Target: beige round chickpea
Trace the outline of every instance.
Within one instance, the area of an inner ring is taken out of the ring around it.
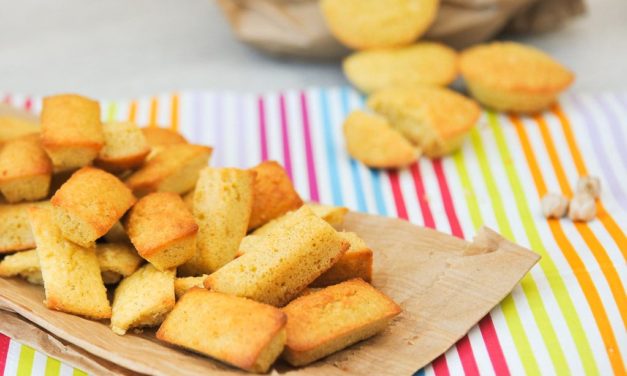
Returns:
[[[543,216],[547,218],[559,218],[563,217],[566,213],[569,205],[568,200],[562,195],[554,193],[547,193],[542,199],[541,204]]]
[[[570,203],[569,210],[568,214],[570,219],[574,221],[582,221],[586,222],[594,219],[596,215],[596,204],[594,198],[590,194],[584,193],[577,193],[573,198]]]
[[[600,178],[593,176],[584,176],[579,178],[577,182],[576,189],[576,193],[578,194],[582,193],[586,193],[590,195],[594,199],[599,198],[601,189],[600,184]]]

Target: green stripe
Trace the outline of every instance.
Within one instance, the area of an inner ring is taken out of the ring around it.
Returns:
[[[565,374],[569,373],[569,367],[548,314],[544,306],[539,290],[535,281],[529,273],[521,282],[521,286],[529,303],[530,308],[554,366],[557,374]],[[479,160],[480,168],[484,177],[486,184],[496,217],[499,228],[505,237],[514,242],[515,240],[502,199],[491,171],[489,162],[481,140],[481,136],[476,128],[471,133],[471,140]],[[520,197],[516,197],[516,201],[527,200],[524,196]],[[493,121],[493,113],[488,114],[489,121]],[[505,166],[505,170],[509,172],[512,169]]]
[[[18,366],[16,376],[30,376],[32,372],[34,358],[35,352],[31,347],[25,345],[21,345],[21,348],[18,362]]]
[[[58,376],[60,373],[61,364],[59,360],[49,357],[47,357],[46,365],[45,370],[45,376]]]
[[[116,120],[117,114],[117,105],[115,102],[111,102],[109,105],[108,110],[108,121],[111,122]]]
[[[535,223],[519,178],[514,167],[509,168],[505,167],[506,171],[522,221],[525,232],[532,248],[542,256],[540,265],[547,278],[573,339],[586,374],[598,376],[599,372],[588,341],[576,310],[569,294],[557,268],[543,244]],[[501,158],[504,163],[513,160],[497,117],[494,113],[488,112],[488,119],[490,127],[493,132]],[[559,343],[555,341],[554,348],[560,348]]]
[[[540,375],[540,370],[535,358],[533,350],[528,339],[523,325],[515,305],[512,295],[510,293],[500,304],[504,317],[522,364],[527,374],[532,375]],[[476,195],[472,186],[466,166],[465,167],[463,152],[459,150],[453,157],[465,194],[466,201],[473,225],[476,229],[482,226],[483,222]]]

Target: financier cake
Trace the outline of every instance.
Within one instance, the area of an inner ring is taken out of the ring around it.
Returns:
[[[104,144],[104,136],[100,116],[100,106],[98,102],[78,95],[70,94],[50,96],[43,99],[43,105],[41,115],[41,138],[43,147],[50,157],[56,170],[64,170],[83,167],[91,163],[98,155]]]
[[[150,150],[145,137],[138,126],[131,122],[112,122],[103,124],[104,141],[104,145],[95,161],[95,165],[111,172],[121,172],[128,169],[139,167],[144,161]]]
[[[200,145],[186,144],[176,144],[164,148],[154,157],[146,162],[142,167],[126,179],[125,183],[137,196],[143,196],[152,192],[162,191],[183,194],[191,190],[195,185],[200,170],[207,165],[213,148]]]
[[[52,164],[48,156],[42,147],[38,134],[31,134],[11,140],[4,144],[0,152],[0,190],[8,202],[12,203],[22,201],[33,201],[42,199],[46,197],[50,186],[52,171]]]
[[[343,69],[346,76],[353,85],[364,93],[369,93],[392,86],[411,86],[424,85],[447,86],[456,79],[458,72],[458,60],[457,53],[452,49],[442,44],[431,42],[422,42],[409,46],[403,47],[367,50],[354,53],[345,59],[343,63]]]
[[[372,278],[373,258],[373,252],[358,235],[352,232],[339,232],[339,235],[350,244],[348,249],[344,255],[328,270],[310,284],[310,287],[321,287],[333,285],[344,281],[356,278],[360,278],[367,282],[371,282]]]
[[[52,208],[48,207],[30,207],[29,216],[37,247],[37,252],[44,284],[45,296],[45,304],[48,308],[96,319],[102,319],[111,317],[111,308],[107,296],[107,292],[101,276],[101,272],[96,254],[93,249],[85,248],[64,238],[53,218]]]
[[[198,226],[192,214],[188,209],[179,195],[169,192],[156,192],[142,197],[130,211],[126,219],[125,225],[128,236],[140,255],[156,268],[161,271],[179,266],[191,259],[196,251]]]
[[[256,173],[253,191],[253,198],[254,196],[252,211],[248,228],[250,230],[254,229],[290,211],[296,210],[303,205],[303,201],[295,190],[291,181],[285,170],[280,164],[275,161],[265,161],[251,169]]]
[[[545,109],[556,101],[557,96],[569,86],[574,81],[574,74],[559,63],[543,52],[533,47],[513,42],[493,42],[493,43],[474,46],[469,48],[462,52],[460,60],[461,72],[472,96],[483,105],[499,111],[506,111],[520,113],[533,113]]]
[[[48,200],[34,203],[25,203],[9,205],[5,204],[0,204],[0,255],[6,253],[31,249],[35,248],[35,241],[32,232],[28,214],[28,209],[33,206],[49,206]]]
[[[360,161],[369,167],[378,168],[400,168],[408,165],[414,162],[419,157],[420,153],[402,134],[391,126],[385,118],[379,115],[366,113],[362,111],[353,111],[344,122],[343,129],[348,153],[354,158]]]
[[[361,279],[354,279],[326,288],[308,293],[296,299],[282,309],[288,315],[287,332],[287,343],[282,356],[286,361],[295,366],[306,365],[383,331],[387,327],[391,320],[401,312],[401,308],[389,298]]]
[[[438,0],[322,0],[320,3],[323,16],[332,34],[345,45],[354,49],[367,49],[400,46],[410,44],[425,32],[435,19],[438,7]]]
[[[40,131],[40,127],[35,119],[29,119],[22,116],[15,116],[8,115],[4,116],[0,116],[0,145],[12,139],[31,134],[37,133]]]
[[[61,187],[50,200],[54,209],[55,221],[65,238],[85,247],[91,247],[98,238],[106,234],[118,221],[122,216],[137,200],[132,193],[117,177],[97,168],[89,167],[84,167],[73,174]]]
[[[185,144],[189,142],[179,133],[170,129],[153,126],[140,128],[151,150],[149,155],[145,158],[148,160],[152,158],[167,146],[179,144]]]
[[[233,168],[216,168],[206,167],[201,171],[194,193],[193,211],[199,227],[196,251],[191,259],[178,270],[183,275],[195,275],[213,272],[235,258],[240,243],[246,234],[253,203],[253,188],[255,173],[251,171]]]
[[[385,116],[391,124],[415,145],[419,147],[426,156],[437,157],[445,155],[457,149],[463,142],[465,137],[478,120],[480,116],[480,108],[474,101],[449,89],[423,86],[411,88],[405,87],[388,88],[374,93],[368,100],[368,106],[375,111]]]
[[[277,308],[247,299],[213,292],[198,288],[193,288],[182,297],[160,327],[156,335],[158,339],[206,355],[223,362],[250,372],[265,373],[283,350],[286,339],[285,329],[286,315]]]

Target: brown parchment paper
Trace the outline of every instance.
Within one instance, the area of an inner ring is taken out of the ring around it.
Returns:
[[[217,0],[237,37],[244,42],[262,50],[272,53],[310,58],[336,58],[344,55],[349,51],[335,40],[326,27],[319,6],[319,0]],[[561,26],[566,20],[583,13],[585,9],[583,0],[440,0],[440,7],[435,21],[423,38],[440,41],[459,49],[492,38],[501,32],[526,33],[547,31]]]
[[[282,374],[325,375],[344,375],[348,374],[407,375],[426,365],[453,345],[510,292],[519,281],[540,258],[537,254],[507,241],[489,229],[481,229],[473,243],[396,219],[353,213],[348,213],[344,229],[357,232],[374,250],[374,285],[401,305],[403,312],[385,332],[304,368],[295,369],[279,362],[273,371]],[[112,374],[125,373],[122,368],[139,373],[159,375],[198,375],[210,371],[216,374],[233,374],[239,371],[204,357],[168,346],[156,340],[152,331],[118,337],[109,329],[106,322],[97,322],[46,309],[42,303],[44,296],[41,287],[31,285],[19,279],[0,279],[0,308],[17,313],[23,319],[5,320],[3,315],[0,330],[62,360],[99,374],[103,366]],[[108,368],[112,363],[121,368]],[[31,328],[33,334],[28,334],[26,327]]]

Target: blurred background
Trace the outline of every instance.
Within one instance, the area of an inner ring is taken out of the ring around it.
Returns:
[[[307,61],[300,59],[268,56],[238,41],[232,32],[226,19],[213,0],[136,0],[132,1],[118,0],[101,1],[61,0],[50,2],[31,0],[11,1],[3,0],[0,15],[0,87],[3,91],[38,95],[69,91],[102,98],[125,98],[180,89],[222,89],[240,91],[262,91],[287,88],[346,84],[339,64],[334,61]],[[514,38],[541,47],[578,74],[573,90],[592,92],[627,88],[627,0],[587,0],[587,14],[570,21],[556,31]]]

